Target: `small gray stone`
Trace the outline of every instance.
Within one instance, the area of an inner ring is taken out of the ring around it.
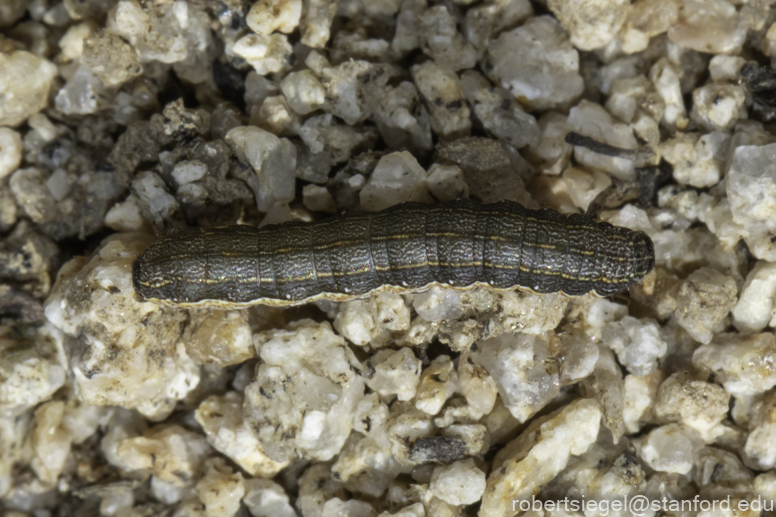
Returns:
[[[465,457],[465,442],[460,438],[443,436],[421,437],[412,444],[410,455],[410,461],[417,463],[435,462],[446,463],[452,462]]]
[[[456,140],[437,147],[437,161],[441,163],[452,163],[458,165],[463,172],[465,182],[469,186],[470,194],[486,203],[490,203],[507,199],[530,205],[532,202],[525,192],[525,184],[513,165],[508,154],[498,141],[479,137],[470,137]]]

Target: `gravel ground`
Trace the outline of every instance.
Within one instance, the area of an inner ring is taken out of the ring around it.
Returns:
[[[508,517],[755,517],[776,514],[776,127],[776,11],[769,0],[447,0],[66,0],[0,0],[0,512],[3,516],[238,517]],[[509,200],[566,214],[588,213],[612,224],[646,232],[654,242],[656,266],[644,281],[611,297],[435,287],[414,294],[383,291],[351,301],[318,300],[295,307],[188,308],[139,300],[132,283],[132,262],[154,239],[186,228],[310,221],[346,211],[378,211],[406,201],[438,203],[469,197],[487,203]],[[544,508],[525,506],[535,497],[545,502]]]

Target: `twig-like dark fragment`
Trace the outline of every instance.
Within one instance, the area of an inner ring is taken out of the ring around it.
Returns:
[[[739,82],[751,95],[756,101],[765,106],[772,108],[776,108],[776,72],[768,67],[764,66],[758,66],[754,64],[747,64],[742,69]]]
[[[613,157],[635,160],[647,160],[655,155],[653,150],[647,147],[642,147],[635,149],[626,149],[613,146],[579,134],[574,132],[569,132],[565,138],[565,142],[571,145],[583,147],[595,153]]]
[[[421,463],[430,462],[439,462],[446,463],[458,460],[465,456],[465,444],[462,439],[453,437],[437,436],[420,438],[413,444],[409,458],[413,462]]]

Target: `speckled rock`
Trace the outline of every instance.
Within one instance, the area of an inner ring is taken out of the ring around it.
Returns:
[[[245,494],[243,498],[243,502],[250,512],[253,517],[296,517],[296,513],[289,501],[288,496],[280,485],[270,480],[260,479],[247,479],[244,481],[245,489]]]
[[[319,74],[321,83],[325,90],[326,103],[323,107],[326,111],[345,120],[349,125],[364,121],[375,108],[370,102],[378,100],[382,93],[382,89],[390,76],[385,67],[378,67],[362,60],[350,60],[335,66],[322,66]],[[371,94],[373,88],[380,94],[375,100]]]
[[[722,176],[725,161],[727,157],[730,138],[725,132],[715,131],[702,136],[691,133],[680,133],[676,137],[661,144],[660,149],[664,158],[674,166],[673,174],[675,179],[680,183],[700,188],[709,187],[718,183]]]
[[[722,322],[736,303],[738,290],[734,280],[711,268],[701,268],[693,273],[688,277],[680,290],[675,314],[678,322],[693,338],[703,343],[709,343],[712,339],[715,328]]]
[[[674,65],[666,58],[662,58],[650,68],[649,77],[663,101],[665,105],[664,113],[660,123],[671,129],[684,130],[689,122],[686,109],[682,95],[682,91],[678,73]]]
[[[698,89],[693,92],[693,107],[690,114],[690,118],[707,131],[720,130],[730,130],[741,119],[745,119],[747,115],[744,105],[746,98],[743,89],[738,86],[726,84],[711,84]]]
[[[0,350],[15,351],[0,358],[0,370],[3,380],[0,386],[0,415],[5,418],[21,415],[41,402],[47,400],[65,383],[67,366],[62,333],[48,323],[39,329],[21,329],[15,337],[10,327],[0,327]]]
[[[222,458],[214,458],[206,461],[204,465],[204,476],[196,483],[195,492],[204,505],[208,517],[223,516],[234,516],[240,508],[240,502],[245,492],[242,473],[233,473],[232,469]]]
[[[647,49],[651,38],[665,32],[676,23],[679,17],[679,8],[680,2],[676,0],[653,0],[631,4],[628,8],[626,16],[618,35],[623,51],[630,54]]]
[[[29,441],[32,451],[30,466],[44,486],[52,486],[64,469],[73,443],[79,444],[94,433],[99,425],[104,422],[106,410],[102,408],[96,408],[85,405],[79,407],[75,404],[68,405],[61,401],[50,401],[41,405],[35,410],[31,436]],[[74,428],[72,424],[79,420],[80,428]]]
[[[16,51],[8,54],[4,52],[0,53],[0,84],[0,126],[17,126],[30,116],[40,111],[47,105],[49,89],[57,72],[56,67],[49,61],[25,51]],[[17,77],[25,77],[25,82],[16,81]]]
[[[439,5],[430,8],[420,15],[417,21],[420,43],[425,53],[432,57],[439,66],[454,71],[471,68],[475,65],[477,56],[475,49],[471,46],[457,30],[455,19],[444,5]]]
[[[312,0],[304,3],[300,28],[302,36],[302,43],[310,47],[317,48],[324,47],[330,36],[330,26],[336,12],[337,6],[336,0]]]
[[[463,172],[464,180],[468,186],[471,195],[486,203],[491,203],[506,199],[520,202],[525,206],[533,206],[534,202],[526,192],[525,184],[509,153],[500,143],[491,139],[476,137],[467,137],[445,144],[439,145],[436,149],[438,164],[456,164]]]
[[[512,511],[512,501],[530,499],[533,492],[556,475],[564,468],[572,454],[582,454],[595,442],[601,416],[601,411],[596,402],[589,399],[579,399],[563,409],[533,422],[530,427],[534,432],[525,431],[521,436],[507,444],[496,456],[494,463],[498,468],[493,470],[487,481],[487,487],[483,496],[480,517],[500,517],[509,515]]]
[[[251,331],[246,315],[239,311],[199,312],[192,311],[190,322],[183,337],[188,354],[196,361],[201,364],[215,364],[221,366],[240,364],[254,357],[255,353],[252,342]]]
[[[93,405],[116,405],[137,410],[152,419],[164,419],[174,408],[177,400],[181,399],[198,384],[200,377],[199,368],[188,355],[180,336],[187,315],[184,311],[164,308],[151,303],[142,303],[136,299],[131,277],[131,263],[148,243],[147,236],[135,234],[120,234],[106,240],[94,258],[77,258],[65,265],[59,276],[46,305],[46,318],[62,331],[76,339],[76,359],[73,366],[74,382],[80,400]]]
[[[421,374],[414,403],[416,408],[430,415],[437,415],[450,396],[461,390],[457,373],[451,360],[448,356],[442,355],[434,359],[428,367]]]
[[[302,10],[302,0],[261,0],[254,3],[251,8],[246,17],[246,22],[251,29],[258,34],[267,36],[277,30],[284,33],[289,33],[293,31],[299,23]]]
[[[657,367],[658,361],[664,357],[668,350],[668,344],[655,321],[641,320],[627,316],[621,320],[611,323],[604,328],[602,338],[603,342],[617,354],[619,360],[632,374],[641,376],[651,374]]]
[[[354,300],[341,305],[334,321],[334,326],[337,331],[355,345],[362,346],[368,345],[377,348],[386,344],[392,331],[404,331],[410,328],[411,313],[404,300],[400,295],[386,291],[382,291],[366,300]]]
[[[708,444],[723,432],[720,425],[729,410],[729,395],[718,385],[693,379],[687,372],[681,372],[670,376],[660,385],[654,407],[655,417],[663,422],[674,422],[683,424],[695,430]]]
[[[83,52],[80,58],[80,62],[91,69],[92,73],[100,80],[105,87],[110,88],[116,87],[141,74],[143,69],[140,62],[131,46],[126,43],[118,36],[105,31],[96,33],[83,41]]]
[[[608,0],[592,2],[585,1],[551,0],[547,5],[568,33],[572,44],[581,50],[588,51],[603,47],[613,40],[625,20],[629,4],[620,0]]]
[[[382,350],[370,357],[365,370],[366,385],[384,399],[389,399],[394,396],[403,401],[412,400],[415,396],[420,381],[421,367],[421,362],[408,347],[396,351],[388,350]]]
[[[773,469],[776,464],[776,440],[774,440],[774,431],[776,431],[776,424],[773,423],[776,416],[776,401],[773,394],[768,394],[753,405],[752,412],[753,417],[749,423],[750,432],[743,449],[743,460],[746,465],[755,470],[762,470]]]
[[[468,100],[472,106],[474,113],[482,123],[484,127],[504,142],[517,148],[538,144],[540,135],[539,127],[534,117],[524,112],[508,91],[500,88],[493,88],[484,76],[474,71],[466,71],[461,78],[461,84]]]
[[[651,120],[653,125],[662,118],[665,108],[654,86],[645,75],[637,75],[633,77],[627,77],[612,79],[610,86],[609,98],[605,105],[607,110],[621,120],[628,123],[634,123],[634,130],[645,132],[641,127],[646,125],[646,120]],[[659,135],[654,140],[655,144],[659,139]],[[643,138],[650,143],[648,139]]]
[[[714,0],[710,2],[703,2],[695,0],[682,0],[678,23],[672,26],[668,31],[668,37],[677,45],[703,52],[718,54],[735,54],[741,48],[749,25],[745,17],[737,13],[735,7],[726,0]]]
[[[655,429],[643,438],[637,446],[641,458],[652,468],[658,471],[680,474],[688,474],[694,466],[694,457],[704,444],[699,435],[693,429],[677,424],[668,424]]]
[[[652,408],[656,399],[659,387],[664,378],[664,374],[661,370],[657,370],[651,374],[646,376],[641,376],[629,375],[625,376],[623,384],[623,423],[628,433],[637,433],[643,424],[652,420],[653,414]]]
[[[512,93],[519,103],[531,110],[562,108],[571,105],[583,92],[583,81],[579,73],[578,52],[572,47],[560,25],[552,18],[544,16],[531,19],[520,27],[503,33],[488,45],[488,55],[493,68],[488,73],[490,78]]]
[[[257,73],[262,75],[284,71],[290,68],[290,61],[292,54],[292,46],[287,42],[287,37],[281,34],[274,34],[265,36],[256,34],[247,34],[234,44],[232,51],[251,65]]]
[[[581,386],[583,395],[595,397],[603,413],[603,424],[610,432],[614,440],[618,440],[625,432],[625,427],[623,415],[624,411],[624,388],[623,375],[613,352],[603,345],[598,345],[598,356],[592,371],[592,375],[584,379]]]
[[[256,380],[246,388],[245,418],[257,433],[267,455],[277,462],[297,457],[327,461],[339,452],[351,431],[352,415],[364,390],[364,381],[360,374],[360,365],[342,337],[334,334],[329,323],[317,324],[307,319],[297,323],[294,329],[261,333],[254,336],[254,343],[263,362],[257,372]],[[296,380],[290,383],[285,380],[289,377]]]
[[[208,443],[216,449],[231,459],[252,476],[270,478],[287,466],[287,462],[276,462],[267,457],[264,453],[258,438],[243,418],[243,409],[244,397],[242,393],[231,391],[222,396],[213,396],[208,398],[200,404],[195,413],[196,420],[202,427],[206,435]]]
[[[734,334],[720,334],[712,343],[701,346],[693,354],[693,365],[701,371],[713,372],[728,392],[736,396],[741,395],[754,395],[765,392],[776,384],[776,375],[770,366],[776,353],[776,338],[770,332],[745,336]]]
[[[129,437],[119,442],[115,450],[118,468],[134,471],[143,476],[150,475],[159,480],[180,487],[190,486],[195,480],[202,462],[211,450],[204,437],[177,425],[159,425],[148,430],[140,436]]]
[[[496,37],[504,30],[517,26],[533,14],[533,6],[526,0],[498,0],[470,6],[466,13],[463,30],[468,41],[479,50],[485,49],[492,38]]]
[[[472,354],[473,360],[484,367],[495,381],[502,399],[514,417],[523,422],[540,409],[559,393],[559,381],[557,373],[545,371],[542,364],[549,354],[547,342],[538,337],[521,334],[516,335],[504,334],[499,337],[479,343],[477,351]]]
[[[439,65],[432,61],[412,67],[413,78],[418,89],[429,107],[432,129],[446,139],[452,139],[468,135],[471,129],[470,112],[465,96],[458,77],[454,72]]]
[[[486,486],[485,473],[476,467],[473,458],[462,461],[456,462],[448,466],[435,468],[429,486],[430,491],[436,496],[450,504],[455,506],[472,504],[481,498]]]

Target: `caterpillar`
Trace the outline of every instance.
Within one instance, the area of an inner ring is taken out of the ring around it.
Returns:
[[[260,228],[245,226],[189,230],[149,245],[133,264],[133,281],[137,293],[145,300],[186,306],[243,307],[254,304],[289,306],[324,299],[339,301],[363,297],[382,288],[398,292],[418,292],[435,285],[463,289],[484,285],[500,290],[523,288],[540,293],[561,292],[575,297],[592,291],[601,296],[608,296],[641,281],[654,265],[654,245],[645,233],[615,226],[578,214],[566,216],[552,209],[531,210],[509,200],[487,205],[461,199],[443,204],[404,203],[379,212],[346,213],[312,223],[291,222]]]

